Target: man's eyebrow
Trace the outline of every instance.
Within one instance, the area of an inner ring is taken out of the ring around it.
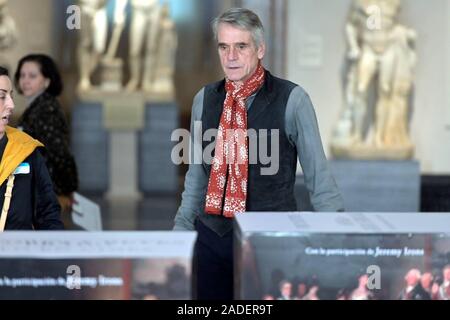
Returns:
[[[0,88],[1,93],[2,92],[7,93],[9,92],[5,89]]]
[[[229,44],[221,42],[220,43],[219,41],[218,46],[226,45],[224,46],[235,45],[249,45],[249,43],[247,42],[240,42]]]

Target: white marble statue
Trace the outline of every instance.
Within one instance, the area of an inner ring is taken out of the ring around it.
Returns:
[[[8,5],[8,0],[0,0],[0,50],[5,50],[10,48],[14,46],[17,41],[17,30],[16,25],[14,20],[9,13],[7,3]]]
[[[141,87],[144,90],[150,90],[154,79],[155,65],[155,60],[157,49],[157,37],[159,30],[160,22],[160,7],[157,0],[131,0],[132,14],[130,30],[130,41],[129,56],[130,78],[127,86],[127,90],[134,91]]]
[[[154,77],[150,87],[152,92],[169,95],[174,95],[174,73],[176,57],[176,52],[178,44],[178,41],[175,23],[171,18],[169,5],[166,3],[162,6],[161,13],[160,24],[158,30],[159,30],[157,40],[157,51],[156,53]]]
[[[174,97],[174,70],[178,40],[175,24],[171,17],[168,3],[160,5],[158,0],[114,0],[114,11],[112,22],[112,31],[108,32],[107,4],[113,0],[78,0],[81,7],[81,26],[78,53],[78,60],[80,72],[78,91],[85,96],[92,93],[96,94],[103,91],[118,92],[123,86],[122,82],[125,66],[123,57],[117,56],[119,45],[126,23],[127,4],[131,5],[131,17],[129,35],[129,56],[127,62],[130,75],[126,88],[127,93],[143,93],[151,96],[155,94],[159,97]],[[97,69],[100,81],[99,86],[93,86],[91,80],[93,74]],[[108,43],[108,33],[111,38]]]
[[[344,156],[370,158],[373,154],[373,158],[406,158],[411,157],[413,147],[408,133],[409,105],[409,99],[413,82],[413,73],[416,62],[416,54],[413,47],[416,36],[414,31],[402,25],[397,21],[400,8],[400,0],[354,0],[346,27],[346,33],[349,51],[347,56],[349,63],[349,67],[346,79],[345,96],[345,106],[340,118],[333,132],[332,151],[337,156]],[[367,130],[366,124],[370,117],[368,95],[370,86],[375,80],[376,98],[374,117]]]
[[[79,79],[78,88],[81,91],[89,90],[92,86],[91,81],[91,76],[93,72],[98,66],[103,55],[106,47],[108,27],[106,6],[107,2],[106,0],[79,0],[79,4],[81,9],[81,26],[79,33],[79,40],[77,53],[80,77]]]
[[[113,29],[112,34],[105,57],[105,59],[109,60],[113,60],[115,58],[122,33],[125,26],[126,18],[126,12],[125,10],[129,0],[116,0],[115,2],[113,22]]]

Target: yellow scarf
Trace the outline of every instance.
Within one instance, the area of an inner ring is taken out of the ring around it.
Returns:
[[[1,186],[9,176],[20,164],[25,159],[38,147],[43,147],[44,145],[27,134],[21,131],[11,127],[7,126],[5,134],[7,135],[8,140],[0,165],[0,184]]]

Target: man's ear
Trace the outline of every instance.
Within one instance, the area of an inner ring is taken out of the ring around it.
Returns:
[[[257,55],[259,60],[262,60],[265,54],[266,47],[264,42],[262,42],[258,48],[257,51]]]

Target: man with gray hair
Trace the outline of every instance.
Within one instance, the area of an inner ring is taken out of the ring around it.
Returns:
[[[186,177],[182,201],[175,219],[175,230],[196,230],[198,234],[194,260],[197,282],[194,288],[198,299],[233,299],[233,247],[232,238],[233,216],[248,211],[297,211],[294,190],[297,162],[297,156],[301,163],[313,206],[316,211],[343,211],[343,203],[335,182],[330,173],[323,149],[313,106],[307,93],[298,85],[275,77],[262,67],[262,62],[265,52],[264,30],[259,17],[248,9],[232,8],[216,18],[212,24],[222,68],[226,79],[203,87],[194,98],[191,121],[191,134],[197,123],[201,123],[201,135],[212,129],[218,129],[212,161],[206,161],[204,153],[210,149],[205,142],[193,147],[195,153],[199,149],[203,156],[201,164],[191,162]],[[265,150],[276,159],[275,170],[266,170],[268,164],[255,154],[256,150],[254,143]]]
[[[411,268],[407,273],[404,278],[405,282],[405,286],[400,293],[399,300],[429,300],[430,297],[421,285],[420,281],[422,276],[420,270],[415,268]]]

